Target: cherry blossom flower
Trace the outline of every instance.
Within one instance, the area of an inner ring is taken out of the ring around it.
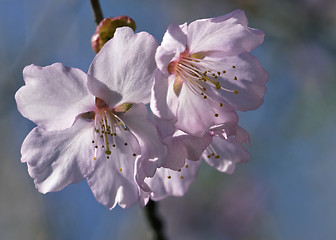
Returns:
[[[168,147],[168,153],[166,162],[158,169],[153,177],[145,180],[153,191],[144,196],[157,201],[170,196],[183,196],[187,191],[191,183],[195,181],[202,159],[211,166],[222,172],[232,174],[237,163],[243,163],[249,161],[249,154],[243,145],[245,143],[249,145],[249,136],[247,131],[231,122],[222,127],[213,129],[207,134],[202,137],[196,137],[183,133],[178,130],[173,136],[165,138],[164,141]]]
[[[59,63],[44,67],[32,65],[25,67],[23,73],[25,85],[18,90],[15,96],[20,113],[38,125],[28,135],[24,141],[21,148],[22,161],[27,163],[30,176],[34,178],[35,185],[40,192],[44,193],[61,190],[70,183],[75,183],[86,179],[97,201],[112,209],[117,203],[122,207],[129,207],[139,200],[139,186],[146,188],[143,179],[154,175],[156,168],[160,166],[166,149],[161,143],[153,123],[149,121],[145,104],[149,102],[153,76],[156,67],[154,59],[157,42],[151,35],[143,32],[135,35],[130,28],[118,28],[113,39],[108,42],[96,56],[89,69],[88,75],[78,69],[66,67]]]
[[[159,70],[155,75],[155,81],[152,92],[151,109],[156,116],[174,122],[177,129],[196,136],[200,136],[207,133],[209,129],[213,126],[229,122],[239,122],[235,110],[245,111],[255,109],[261,105],[266,90],[265,85],[268,79],[268,74],[262,67],[257,59],[248,53],[262,43],[264,38],[264,32],[248,27],[247,19],[243,11],[237,10],[229,14],[220,17],[198,20],[191,23],[179,25],[173,24],[169,26],[156,53],[156,60]]]

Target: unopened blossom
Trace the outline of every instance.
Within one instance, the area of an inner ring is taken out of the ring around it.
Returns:
[[[167,159],[164,165],[156,171],[154,177],[145,179],[153,192],[148,193],[147,197],[157,201],[169,196],[183,196],[187,191],[191,183],[195,181],[199,168],[203,160],[219,171],[230,174],[233,172],[237,163],[243,163],[249,161],[249,154],[242,144],[249,144],[249,135],[244,129],[231,123],[219,128],[215,128],[205,135],[201,137],[196,137],[177,131],[174,136],[165,138],[164,141],[168,146],[168,154]]]
[[[105,43],[113,37],[116,30],[118,28],[122,27],[127,26],[131,28],[135,31],[136,27],[136,25],[133,19],[127,16],[119,16],[117,17],[113,17],[105,18],[100,22],[96,28],[96,30],[91,39],[91,45],[93,49],[96,53],[98,53]]]
[[[196,136],[200,136],[207,133],[212,126],[218,125],[229,122],[238,122],[237,110],[244,111],[256,109],[263,103],[263,97],[266,91],[265,84],[268,79],[268,74],[262,67],[257,59],[248,53],[263,42],[264,35],[262,31],[248,27],[248,21],[243,11],[237,10],[224,16],[194,21],[188,25],[184,24],[180,25],[173,24],[169,26],[156,53],[156,60],[159,70],[156,74],[151,101],[151,108],[154,114],[160,118],[173,121],[177,129]]]
[[[59,63],[44,67],[32,65],[25,67],[23,73],[25,85],[19,89],[15,96],[20,113],[37,124],[23,142],[21,152],[23,162],[27,163],[30,176],[34,178],[35,185],[40,192],[45,193],[60,190],[69,184],[86,179],[96,199],[109,208],[113,208],[117,203],[122,207],[129,207],[139,200],[139,190],[145,177],[151,177],[161,164],[160,160],[165,152],[165,147],[161,144],[154,125],[149,120],[145,104],[149,103],[153,74],[156,68],[154,56],[157,45],[156,41],[150,34],[144,33],[134,34],[130,28],[118,28],[113,39],[108,42],[96,56],[91,65],[87,74],[76,68],[69,68]]]

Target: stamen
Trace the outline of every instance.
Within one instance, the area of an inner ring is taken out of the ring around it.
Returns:
[[[218,159],[221,157],[216,153],[216,152],[212,145],[213,144],[210,144],[205,151],[206,154],[207,152],[207,158],[215,157],[213,158]]]
[[[97,158],[97,152],[99,148],[103,149],[107,159],[109,159],[109,156],[112,154],[111,147],[117,148],[117,138],[116,140],[117,133],[117,129],[119,129],[124,140],[124,146],[128,146],[128,144],[124,130],[126,127],[124,123],[117,114],[113,112],[113,110],[106,108],[102,109],[98,109],[95,113],[93,133],[93,138],[92,143],[94,143],[94,160],[98,159]],[[118,155],[116,156],[119,160],[119,155],[117,150],[116,154]],[[103,140],[98,140],[101,138]]]

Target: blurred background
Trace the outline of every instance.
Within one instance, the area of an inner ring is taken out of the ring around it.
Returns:
[[[336,144],[336,2],[332,0],[271,0],[126,0],[122,1],[101,0],[104,17],[126,15],[134,19],[137,25],[137,31],[147,31],[156,37],[159,42],[169,24],[173,22],[179,23],[190,22],[197,19],[223,15],[237,8],[244,9],[249,19],[249,26],[264,30],[266,34],[265,42],[253,52],[271,75],[264,103],[257,111],[240,113],[240,124],[250,132],[252,144],[250,148],[251,160],[248,164],[239,165],[233,175],[222,174],[204,164],[201,168],[197,180],[191,186],[187,194],[181,198],[168,198],[159,203],[159,211],[165,222],[165,230],[169,239],[197,240],[204,239],[227,240],[313,240],[317,239],[336,240]],[[25,165],[20,162],[20,149],[22,141],[34,125],[18,113],[14,98],[15,91],[23,85],[22,72],[23,67],[33,63],[42,67],[58,61],[86,72],[95,54],[90,47],[90,39],[95,30],[95,26],[89,0],[0,0],[0,240],[29,239],[35,240],[112,239],[150,239],[151,233],[142,209],[137,206],[127,210],[117,207],[110,211],[96,201],[85,182],[69,186],[60,192],[43,195],[36,190]]]

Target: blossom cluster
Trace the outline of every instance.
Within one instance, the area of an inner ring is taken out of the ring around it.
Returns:
[[[95,57],[87,73],[75,68],[70,68],[58,63],[43,67],[31,65],[24,68],[23,73],[25,85],[18,90],[15,96],[19,112],[37,125],[24,140],[21,150],[21,161],[27,163],[29,175],[34,179],[36,188],[43,193],[58,191],[70,184],[86,180],[98,202],[111,209],[117,205],[126,208],[138,203],[143,207],[150,199],[159,200],[169,196],[182,196],[195,179],[199,166],[203,160],[221,172],[232,173],[237,163],[249,161],[249,154],[243,146],[244,142],[249,144],[249,136],[246,130],[239,126],[237,111],[245,111],[257,109],[263,102],[268,75],[259,62],[250,52],[264,41],[264,35],[262,31],[248,27],[248,21],[243,11],[237,10],[224,16],[194,21],[190,24],[170,25],[164,36],[160,47],[152,35],[146,32],[134,33],[130,27],[117,28],[112,39],[107,42]]]

